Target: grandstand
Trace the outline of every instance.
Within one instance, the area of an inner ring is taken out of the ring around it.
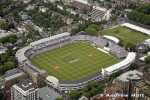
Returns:
[[[92,12],[90,13],[91,15],[91,19],[95,22],[103,20],[109,20],[111,15],[109,10],[108,10],[104,8],[96,7],[94,5]]]
[[[101,48],[105,48],[107,44],[108,46],[109,41],[106,40],[101,37],[86,35],[82,35],[70,36],[70,33],[67,32],[46,38],[30,43],[30,45],[21,49],[18,50],[16,54],[16,58],[18,59],[19,65],[23,65],[21,69],[25,69],[24,72],[29,72],[29,76],[32,77],[34,76],[39,78],[35,79],[32,80],[37,81],[44,77],[45,79],[48,75],[47,72],[45,70],[41,70],[35,67],[29,60],[29,59],[38,54],[50,50],[61,47],[68,44],[78,41],[87,41],[92,43]],[[120,59],[124,59],[122,61],[105,69],[102,69],[102,73],[96,73],[89,76],[80,80],[73,81],[69,82],[65,81],[58,81],[57,89],[61,90],[70,90],[81,89],[87,85],[90,81],[103,81],[105,77],[106,76],[118,71],[121,69],[125,69],[126,68],[135,60],[136,54],[137,53],[129,52],[129,53],[123,48],[119,46],[115,43],[111,43],[107,48],[111,50],[109,51],[113,53]],[[47,82],[49,86],[52,86],[53,84],[52,80],[49,79],[51,78],[47,78]],[[52,78],[55,80],[57,80],[57,78]],[[56,82],[55,85],[56,87]],[[35,82],[37,83],[39,82]]]
[[[46,79],[46,83],[47,81],[48,86],[53,87],[61,91],[75,90],[80,89],[81,89],[87,86],[90,81],[96,81],[97,82],[104,81],[104,78],[100,72],[96,72],[98,73],[95,73],[82,79],[74,81],[60,81],[56,78],[51,76],[48,76]]]
[[[105,74],[109,75],[116,72],[121,69],[124,69],[130,66],[131,63],[135,61],[136,55],[137,54],[133,52],[129,52],[127,56],[124,60],[120,62],[105,69],[102,69],[102,71],[103,75],[107,75]]]
[[[125,23],[120,26],[123,26],[133,29],[142,33],[144,33],[150,36],[150,30],[137,26],[129,23]]]

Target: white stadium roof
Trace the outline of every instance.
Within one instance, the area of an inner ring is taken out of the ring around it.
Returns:
[[[122,61],[107,68],[104,70],[111,74],[112,73],[116,72],[116,71],[125,67],[129,64],[133,62],[135,59],[136,55],[137,54],[133,52],[129,52],[126,58],[127,59],[125,59]]]
[[[115,37],[107,35],[102,36],[104,37],[115,42],[115,43],[119,43],[119,39],[118,39]]]
[[[150,36],[150,30],[137,26],[129,23],[125,23],[120,26],[124,26],[138,31],[146,34]]]
[[[23,48],[18,50],[16,53],[16,56],[19,61],[22,62],[26,60],[27,60],[27,59],[24,54],[26,51],[27,50],[31,48],[30,46],[27,46]]]
[[[63,32],[65,33],[58,34],[47,38],[41,39],[37,41],[30,43],[31,46],[39,44],[43,42],[49,41],[60,37],[69,35],[71,34],[67,32]]]
[[[59,81],[56,77],[52,76],[49,76],[45,79],[50,82],[51,82],[56,85],[60,82]]]

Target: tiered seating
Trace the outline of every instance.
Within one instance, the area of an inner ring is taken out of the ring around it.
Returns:
[[[96,9],[93,9],[92,13],[91,11],[91,18],[94,20],[98,18],[99,19],[103,20],[103,18],[106,12]]]
[[[101,47],[104,47],[108,42],[105,40],[99,37],[87,35],[79,35],[75,36],[72,36],[71,39],[73,41],[84,41],[82,40],[87,41],[88,41],[92,42],[97,45]]]
[[[114,44],[110,44],[109,47],[112,53],[113,52],[118,58],[122,58],[127,56],[128,52],[124,49],[118,45]]]

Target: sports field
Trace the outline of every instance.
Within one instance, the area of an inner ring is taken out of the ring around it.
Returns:
[[[42,53],[35,56],[31,59],[31,61],[33,64],[34,65],[40,69],[45,69],[48,73],[48,74],[56,77],[60,80],[69,80],[67,81],[73,80],[77,80],[83,78],[87,76],[101,71],[101,68],[105,68],[114,64],[117,63],[117,60],[113,57],[100,51],[95,48],[90,43],[82,42],[76,42],[78,43],[73,43],[59,48]]]
[[[134,30],[131,30],[131,29],[120,26],[119,26],[117,27],[116,27],[102,31],[101,33],[100,31],[100,35],[108,35],[117,37],[123,39],[125,41],[131,42],[135,44],[136,44],[145,40],[149,38],[150,38],[149,36],[143,33],[138,32]]]

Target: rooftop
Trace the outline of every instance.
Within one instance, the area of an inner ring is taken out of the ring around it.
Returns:
[[[138,81],[132,82],[132,86],[137,87],[142,91],[143,91],[145,95],[150,96],[150,86],[143,81],[144,80],[140,80]]]
[[[146,34],[150,36],[150,30],[137,26],[133,24],[127,23],[125,23],[120,26],[124,26],[138,31]]]
[[[143,73],[136,70],[132,70],[134,71],[129,71],[120,75],[120,76],[116,78],[123,81],[130,81],[127,79],[132,79],[130,80],[137,79],[142,79],[138,76],[141,75],[142,77]]]
[[[21,90],[25,91],[32,90],[37,88],[36,84],[31,82],[32,81],[26,80],[24,80],[20,82],[15,85],[21,89]]]
[[[40,88],[39,91],[39,97],[43,100],[55,100],[57,98],[62,98],[62,96],[53,90],[47,87],[42,87],[44,88]]]
[[[12,69],[6,72],[5,75],[1,76],[0,79],[0,80],[4,80],[5,82],[16,79],[17,78],[21,76],[27,75],[25,73],[20,70],[16,68],[15,68],[13,69]]]
[[[136,56],[136,53],[134,52],[129,52],[126,58],[122,61],[107,68],[105,70],[111,74],[112,73],[119,69],[121,69],[125,67],[126,67],[126,65],[132,62],[132,60],[133,62]]]

